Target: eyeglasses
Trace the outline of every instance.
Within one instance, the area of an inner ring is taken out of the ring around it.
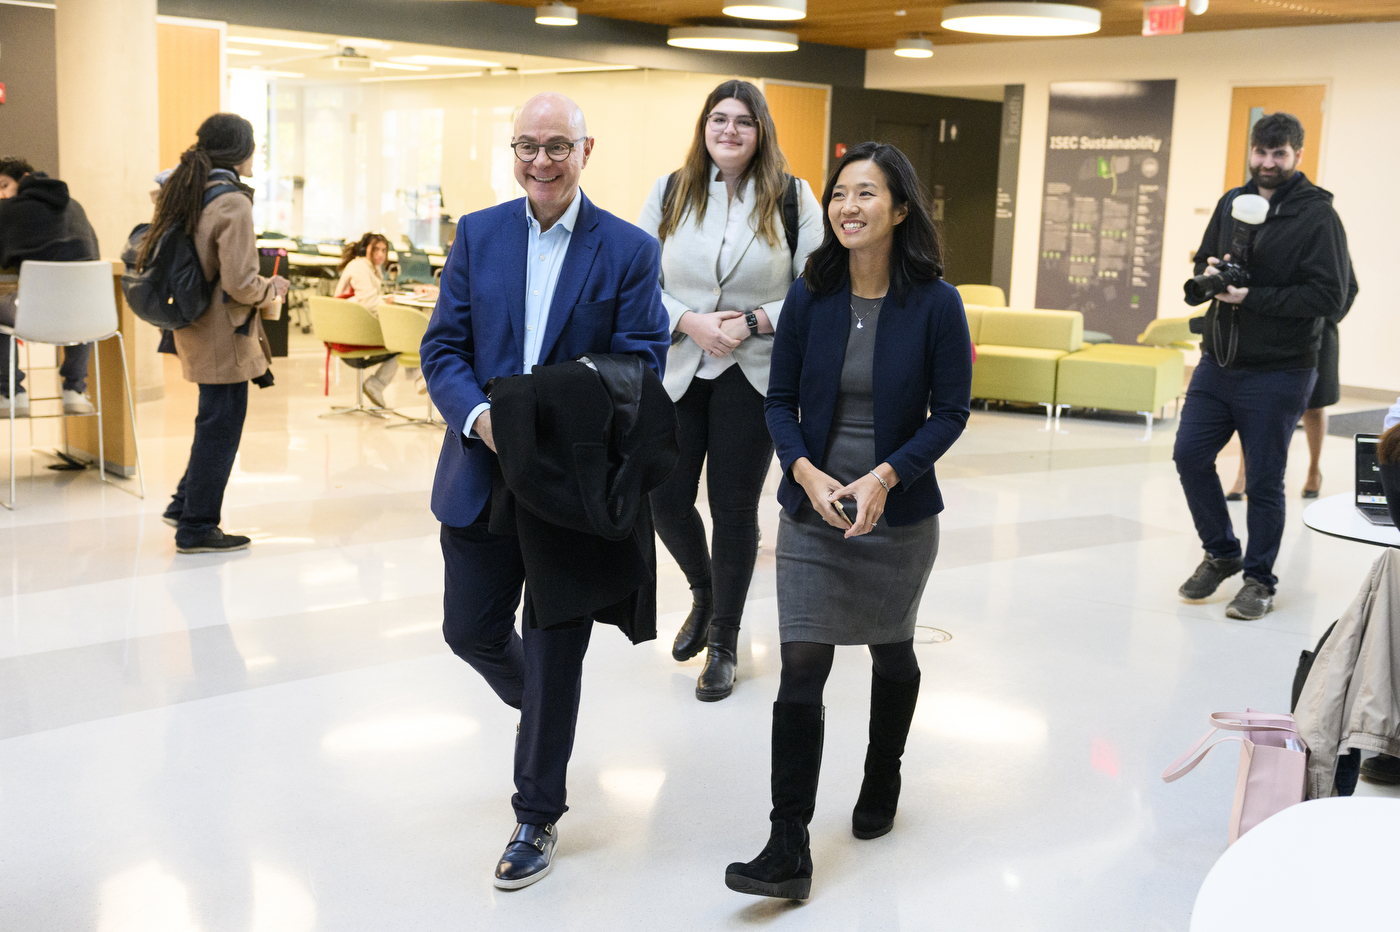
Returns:
[[[708,120],[708,124],[711,129],[722,131],[731,124],[735,127],[736,131],[745,132],[752,132],[757,129],[758,123],[754,118],[746,116],[739,116],[731,118],[721,113],[713,113]]]
[[[551,161],[560,162],[568,159],[575,147],[585,141],[588,137],[582,137],[574,142],[555,141],[543,146],[534,142],[525,141],[513,142],[511,146],[517,158],[522,161],[527,163],[535,161],[542,149]]]

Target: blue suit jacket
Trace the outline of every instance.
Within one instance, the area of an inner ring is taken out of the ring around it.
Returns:
[[[442,273],[440,295],[421,345],[422,370],[433,400],[448,426],[432,490],[432,512],[445,525],[464,528],[479,515],[490,494],[495,455],[481,441],[467,437],[465,421],[473,409],[487,400],[484,387],[491,378],[523,374],[523,346],[528,235],[525,198],[463,216]],[[540,355],[540,365],[568,361],[586,353],[636,353],[661,376],[670,342],[668,318],[660,297],[658,242],[640,229],[595,206],[580,192],[582,203],[553,296]]]
[[[888,462],[900,478],[887,500],[885,516],[891,526],[909,525],[942,511],[943,504],[932,466],[962,433],[969,415],[972,364],[970,335],[960,297],[954,288],[941,280],[914,283],[902,300],[891,290],[878,317],[873,370],[874,434],[877,462]],[[779,503],[793,515],[808,497],[790,475],[791,466],[803,456],[822,469],[837,402],[851,318],[849,288],[828,296],[812,296],[801,277],[790,288],[774,340],[769,386],[765,402],[766,420],[785,474],[778,491]]]

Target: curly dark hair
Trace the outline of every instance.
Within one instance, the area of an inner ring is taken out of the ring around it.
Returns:
[[[344,247],[337,271],[341,274],[352,260],[358,257],[367,257],[375,242],[384,242],[386,249],[391,248],[388,238],[382,234],[374,232],[366,232],[358,241],[350,242]]]
[[[5,175],[18,182],[26,175],[34,172],[34,168],[27,160],[17,157],[0,157],[0,175]]]
[[[896,146],[866,141],[850,148],[833,169],[823,192],[822,202],[823,242],[809,257],[803,277],[810,293],[822,295],[833,294],[846,287],[849,279],[849,251],[838,239],[830,221],[829,210],[834,188],[843,170],[854,161],[872,161],[882,170],[895,207],[907,207],[907,217],[895,226],[890,265],[890,289],[901,302],[913,282],[938,280],[942,277],[944,249],[939,229],[928,207],[928,195],[907,157]]]

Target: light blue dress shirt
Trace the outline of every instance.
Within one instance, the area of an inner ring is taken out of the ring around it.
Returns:
[[[525,300],[525,331],[523,343],[523,372],[527,373],[538,363],[553,297],[581,206],[581,198],[577,191],[574,199],[560,219],[547,231],[543,231],[527,200],[526,209],[528,228],[527,278]],[[489,410],[489,403],[482,403],[470,412],[464,430],[468,436],[476,436],[471,427],[483,411]]]

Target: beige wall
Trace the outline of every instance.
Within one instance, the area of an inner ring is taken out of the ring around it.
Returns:
[[[59,142],[61,172],[74,197],[82,204],[97,234],[103,257],[117,259],[133,226],[151,217],[150,181],[158,169],[158,140],[159,134],[156,25],[156,0],[58,0],[55,23]],[[159,397],[163,392],[159,358],[155,351],[158,331],[138,322],[134,386],[141,400]]]
[[[1319,183],[1336,194],[1335,204],[1346,227],[1362,293],[1342,327],[1341,379],[1344,384],[1400,391],[1400,314],[1393,309],[1395,218],[1400,215],[1400,191],[1386,181],[1386,155],[1400,149],[1400,67],[1400,23],[1203,33],[1161,38],[1131,37],[941,46],[930,61],[900,60],[884,50],[867,53],[867,87],[935,91],[942,86],[1022,83],[1026,85],[1011,300],[1018,305],[1034,301],[1050,81],[1176,78],[1177,87],[1159,312],[1164,317],[1185,313],[1180,284],[1191,272],[1190,260],[1221,189],[1226,158],[1232,93],[1235,86],[1327,83],[1329,94],[1323,138],[1306,144],[1320,147]]]
[[[639,70],[633,71],[469,78],[435,81],[316,84],[279,83],[273,95],[277,103],[273,174],[284,178],[305,177],[303,233],[316,236],[352,237],[372,228],[394,235],[402,234],[396,192],[429,179],[441,182],[444,210],[454,217],[521,196],[513,178],[513,154],[509,148],[515,111],[532,95],[546,91],[564,92],[581,104],[596,145],[581,184],[595,204],[634,222],[655,179],[681,166],[706,96],[726,75]],[[271,226],[295,231],[295,223],[268,220]],[[283,184],[281,197],[289,197],[290,186]]]

